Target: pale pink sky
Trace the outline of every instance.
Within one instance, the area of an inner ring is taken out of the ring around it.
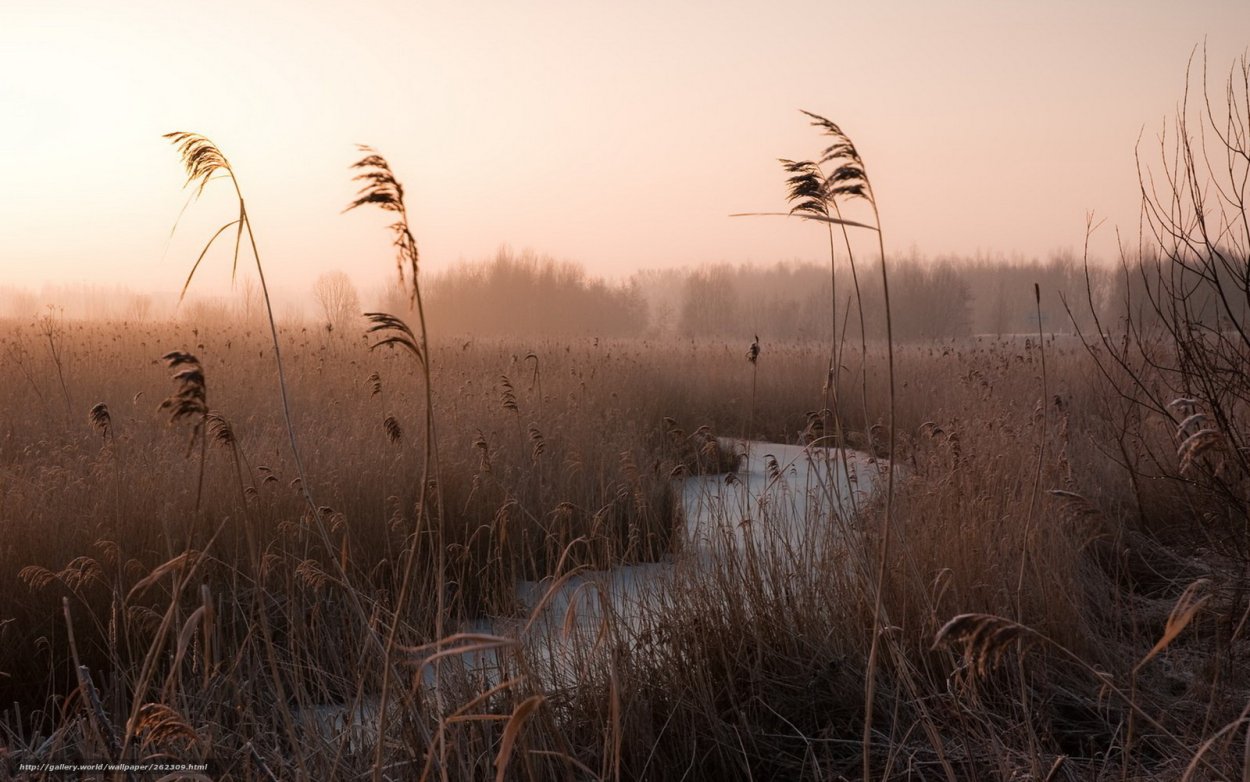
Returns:
[[[387,156],[405,184],[427,271],[487,257],[503,244],[581,262],[592,271],[620,277],[642,267],[823,257],[821,232],[782,220],[732,220],[729,212],[785,209],[783,176],[775,158],[815,156],[822,142],[797,109],[816,111],[840,123],[860,147],[877,190],[888,249],[935,254],[990,252],[1036,256],[1081,245],[1087,209],[1109,219],[1093,247],[1104,259],[1113,255],[1114,226],[1136,233],[1138,199],[1133,147],[1142,129],[1148,146],[1180,98],[1189,51],[1206,40],[1214,83],[1250,42],[1250,1],[980,2],[483,2],[341,1],[175,3],[168,0],[4,0],[0,13],[0,285],[117,281],[138,288],[175,290],[213,227],[232,218],[227,191],[194,204],[166,253],[167,234],[185,201],[180,163],[161,133],[185,129],[209,135],[231,159],[241,180],[273,287],[303,291],[321,271],[342,268],[365,286],[376,285],[394,270],[383,217],[339,212],[355,191],[348,179],[357,141],[372,144]],[[228,259],[214,257],[203,285],[224,286]]]

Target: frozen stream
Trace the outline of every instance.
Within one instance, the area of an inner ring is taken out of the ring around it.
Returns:
[[[745,456],[737,473],[695,476],[680,480],[685,527],[677,553],[660,562],[618,566],[606,571],[582,571],[548,595],[553,580],[517,583],[517,598],[529,615],[542,603],[542,611],[533,623],[568,634],[571,624],[598,626],[607,609],[618,620],[635,627],[643,615],[663,602],[668,592],[666,585],[677,567],[706,567],[720,559],[747,551],[766,555],[786,571],[801,568],[812,554],[812,532],[842,523],[868,500],[878,475],[878,461],[861,453],[758,442],[734,444]],[[477,631],[509,633],[497,623],[484,623]]]
[[[524,618],[481,619],[462,629],[464,633],[515,639],[524,650],[531,676],[539,677],[544,688],[561,688],[576,682],[587,657],[603,640],[606,619],[634,634],[644,631],[649,618],[661,612],[671,593],[670,585],[680,568],[709,568],[741,554],[768,558],[770,565],[764,572],[794,572],[813,565],[815,534],[833,532],[868,501],[884,463],[859,452],[738,440],[733,446],[744,456],[736,473],[687,477],[679,480],[685,524],[676,552],[659,562],[618,566],[606,571],[583,570],[561,580],[518,581],[515,592]],[[490,648],[443,658],[437,674],[448,683],[470,679],[482,690],[501,682],[506,667],[515,676],[516,666],[498,658],[513,653]],[[358,731],[372,723],[377,710],[365,704],[349,722],[344,706],[317,707],[314,717],[318,734],[336,742],[345,730]],[[435,666],[423,669],[427,689],[434,684]]]

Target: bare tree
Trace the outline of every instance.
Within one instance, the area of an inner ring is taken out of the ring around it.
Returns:
[[[150,316],[152,311],[152,297],[147,294],[131,294],[129,300],[127,311],[128,318],[138,323],[146,322]]]
[[[263,317],[263,311],[264,301],[261,287],[253,276],[247,275],[242,277],[241,281],[238,287],[239,295],[236,305],[239,317],[245,322],[250,323],[257,318]]]
[[[360,315],[360,304],[356,289],[350,278],[342,271],[325,272],[317,278],[313,286],[313,293],[321,309],[327,329],[332,331],[344,327]]]
[[[1138,149],[1144,225],[1143,244],[1136,259],[1124,258],[1120,288],[1123,335],[1109,337],[1110,325],[1097,320],[1087,344],[1103,375],[1124,402],[1122,452],[1149,466],[1131,473],[1136,489],[1138,477],[1169,473],[1187,495],[1187,512],[1198,520],[1212,548],[1229,548],[1250,562],[1250,542],[1246,521],[1250,506],[1250,377],[1245,370],[1250,357],[1250,201],[1245,185],[1250,177],[1250,60],[1243,56],[1232,68],[1222,90],[1213,94],[1207,84],[1205,52],[1199,88],[1191,91],[1193,73],[1187,73],[1186,91],[1171,127],[1157,139],[1157,151]],[[1097,310],[1091,291],[1090,309]]]

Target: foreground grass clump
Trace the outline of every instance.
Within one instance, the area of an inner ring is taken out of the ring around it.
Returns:
[[[102,757],[130,731],[132,756],[212,757],[234,778],[336,777],[370,771],[377,746],[368,711],[382,682],[380,663],[339,593],[350,588],[371,611],[387,612],[401,577],[397,565],[416,501],[422,388],[401,355],[313,330],[285,333],[292,408],[312,411],[295,422],[332,538],[330,547],[313,534],[289,458],[280,408],[247,380],[265,370],[269,334],[209,326],[66,323],[63,375],[73,399],[92,401],[71,417],[57,399],[57,368],[39,360],[3,377],[3,549],[0,553],[0,667],[7,743],[13,756]],[[507,734],[511,773],[523,777],[748,777],[834,778],[858,774],[877,538],[879,507],[830,524],[810,541],[802,569],[768,552],[712,551],[713,567],[684,565],[679,489],[689,474],[727,469],[699,430],[793,441],[810,436],[824,346],[769,346],[754,399],[742,346],[601,342],[475,342],[433,350],[449,577],[417,589],[403,626],[397,685],[421,698],[417,665],[438,650],[502,643],[463,637],[436,646],[433,587],[444,589],[451,629],[480,633],[530,618],[515,583],[625,564],[677,559],[664,603],[640,623],[610,612],[588,624],[575,615],[538,611],[558,629],[492,648],[501,671],[493,680],[454,666],[443,673],[444,718],[395,698],[382,756],[400,779],[433,764],[459,779],[493,775]],[[1041,348],[1036,340],[975,340],[898,349],[899,481],[884,597],[885,631],[874,713],[873,765],[884,778],[1045,778],[1169,778],[1182,774],[1202,742],[1236,721],[1246,695],[1239,561],[1186,534],[1186,503],[1157,481],[1136,480],[1105,454],[1171,441],[1172,423],[1145,418],[1127,439],[1079,341],[1046,338],[1049,399],[1040,398]],[[206,441],[202,498],[197,509],[200,452],[155,409],[175,388],[157,355],[183,344],[202,365],[212,411],[231,431]],[[1050,640],[1021,636],[977,661],[958,642],[934,648],[936,633],[956,614],[977,612],[1018,622]],[[1168,627],[1176,600],[1199,578],[1201,604],[1165,650],[1141,663]],[[1207,748],[1202,760],[1232,777],[1241,769],[1232,727]],[[356,703],[364,725],[316,729],[319,705]],[[565,622],[578,647],[572,688],[550,649]],[[30,327],[10,322],[0,336],[5,348],[38,356]],[[856,396],[840,414],[845,421],[882,421],[885,409],[859,410]],[[748,523],[765,535],[771,521],[764,511]],[[871,444],[873,433],[849,432],[850,440]],[[867,400],[885,398],[870,376]],[[158,640],[149,676],[138,676]],[[145,368],[119,378],[115,366]]]

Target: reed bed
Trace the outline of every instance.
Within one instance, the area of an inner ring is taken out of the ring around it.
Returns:
[[[758,377],[739,343],[449,340],[432,355],[447,577],[434,580],[433,531],[416,542],[418,582],[402,619],[391,618],[419,491],[422,387],[403,354],[315,329],[283,330],[293,426],[331,538],[316,536],[290,458],[281,406],[255,380],[270,371],[267,333],[217,324],[64,323],[58,362],[40,346],[37,324],[4,323],[0,348],[22,365],[1,377],[0,683],[8,758],[210,758],[222,778],[345,778],[377,770],[378,736],[366,715],[385,677],[367,635],[399,620],[397,679],[380,755],[383,778],[508,776],[518,778],[842,778],[861,774],[864,690],[882,509],[873,505],[817,534],[802,570],[763,554],[750,561],[725,550],[712,568],[678,568],[663,604],[640,625],[607,613],[577,652],[575,687],[553,669],[552,635],[466,637],[486,619],[529,621],[515,586],[637,563],[682,561],[680,485],[689,475],[732,471],[738,462],[716,435],[793,442],[818,437],[826,345],[761,345]],[[1209,518],[1196,520],[1180,459],[1148,466],[1146,456],[1175,449],[1175,421],[1126,417],[1077,339],[972,339],[896,348],[897,483],[870,764],[879,778],[1177,778],[1192,763],[1197,779],[1241,775],[1245,678],[1243,561]],[[468,670],[443,675],[441,713],[420,697],[421,660],[466,646],[491,647],[502,672],[489,682]],[[839,411],[852,443],[885,454],[879,424],[887,415],[880,375]],[[161,400],[190,398],[161,358],[174,349],[197,357],[203,405],[172,425]],[[315,731],[307,721],[325,704],[358,705],[366,716],[354,731]],[[999,618],[997,641],[941,630],[961,613]],[[1177,623],[1176,604],[1196,582],[1195,609],[1155,657],[1142,659]],[[437,637],[438,589],[455,636]],[[364,627],[343,596],[349,589],[370,614]],[[1041,351],[1046,350],[1047,397],[1041,396]],[[66,411],[60,384],[81,409]],[[884,360],[870,345],[869,368]]]

